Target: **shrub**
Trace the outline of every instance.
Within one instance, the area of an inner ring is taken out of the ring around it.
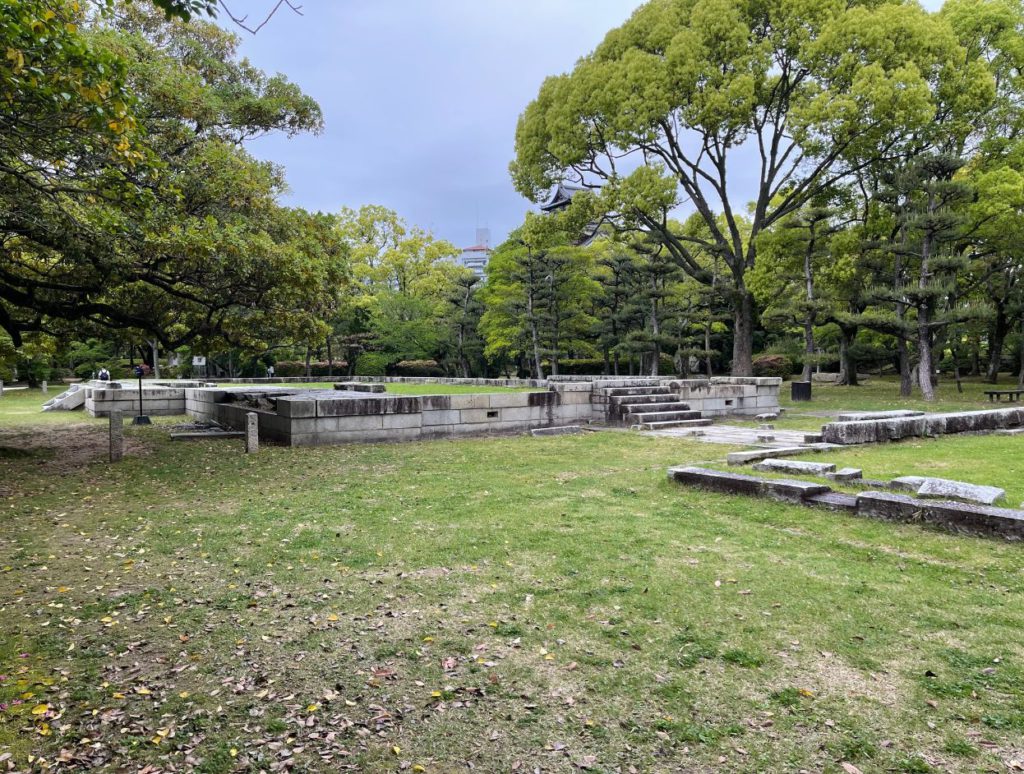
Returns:
[[[423,377],[441,377],[445,375],[444,371],[439,365],[436,360],[430,359],[424,360],[403,360],[394,365],[391,371],[393,375],[398,376]]]
[[[304,377],[306,373],[304,361],[279,361],[274,364],[274,377]],[[333,365],[333,374],[330,364],[326,361],[310,361],[310,376],[343,375],[349,365],[344,361],[335,361]],[[255,375],[261,377],[266,377],[265,368]]]
[[[601,358],[581,358],[559,360],[559,374],[566,375],[600,375],[605,373],[605,361]],[[662,353],[659,362],[659,375],[672,375],[677,372],[673,358],[666,353]],[[619,368],[620,374],[628,373],[628,356],[620,356],[620,364]],[[550,370],[550,364],[546,363],[545,368]]]
[[[362,376],[384,376],[386,373],[389,357],[383,353],[371,352],[364,352],[357,357],[355,365],[355,375]]]
[[[794,366],[793,362],[788,356],[780,354],[762,354],[753,358],[752,362],[753,372],[755,376],[762,377],[780,377],[785,379],[792,375]]]

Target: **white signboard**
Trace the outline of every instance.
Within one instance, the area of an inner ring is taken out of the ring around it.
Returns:
[[[194,356],[192,359],[192,366],[206,366],[206,357],[202,356]]]

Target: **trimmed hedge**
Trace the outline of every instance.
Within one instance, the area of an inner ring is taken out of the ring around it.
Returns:
[[[405,360],[399,362],[389,369],[390,375],[399,376],[422,377],[442,377],[446,375],[444,370],[440,367],[436,360],[430,359],[424,360]]]
[[[301,377],[306,376],[305,361],[279,361],[274,363],[274,377]],[[327,361],[310,361],[310,376],[342,375],[346,372],[348,365],[346,361],[334,361],[332,374],[330,365]],[[257,376],[266,376],[265,372],[257,374]]]
[[[780,377],[784,379],[789,377],[793,374],[794,364],[791,358],[786,355],[780,354],[764,354],[753,357],[752,362],[753,374],[757,377]]]

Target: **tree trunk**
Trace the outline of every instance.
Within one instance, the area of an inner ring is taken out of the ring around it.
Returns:
[[[850,386],[858,386],[857,371],[858,365],[853,355],[852,348],[857,334],[857,326],[844,326],[840,325],[840,375],[839,384]]]
[[[923,305],[918,312],[918,353],[919,361],[918,365],[919,383],[923,398],[927,401],[935,401],[935,391],[933,383],[934,368],[933,364],[932,341],[933,333],[929,324],[930,318],[929,311]]]
[[[326,340],[326,348],[328,363],[328,376],[333,378],[333,355],[331,341],[330,336]]]
[[[912,396],[913,380],[908,342],[906,338],[901,336],[898,339],[897,349],[900,375],[900,396],[906,398]]]
[[[997,301],[996,313],[989,331],[988,363],[986,370],[986,381],[992,384],[997,384],[999,367],[1001,363],[1003,347],[1009,326],[1004,303]]]
[[[310,363],[311,357],[311,348],[307,345],[305,355],[305,377],[307,380],[311,378],[311,367]]]
[[[712,323],[709,318],[705,326],[704,333],[706,375],[709,380],[712,375],[711,335]]]
[[[156,339],[149,341],[152,349],[153,369],[153,374],[154,378],[159,379],[161,376],[159,362],[159,343]]]
[[[1021,330],[1020,361],[1020,367],[1018,375],[1017,389],[1024,389],[1024,321],[1022,319]]]
[[[731,376],[752,376],[752,358],[754,323],[754,299],[752,294],[741,286],[736,291],[734,303],[734,331]]]

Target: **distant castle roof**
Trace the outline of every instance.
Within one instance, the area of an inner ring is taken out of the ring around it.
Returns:
[[[584,188],[577,186],[560,182],[555,188],[546,202],[540,205],[540,209],[545,212],[551,212],[562,209],[569,205],[573,196]]]

